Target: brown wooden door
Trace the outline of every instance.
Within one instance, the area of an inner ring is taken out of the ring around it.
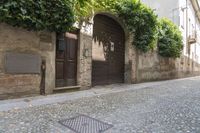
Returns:
[[[125,45],[124,47],[125,41],[124,32],[120,25],[117,22],[110,18],[106,16],[102,15],[96,15],[94,19],[93,41],[92,56],[92,82],[93,86],[96,85],[101,85],[117,83],[123,83],[124,81],[124,75]]]
[[[58,34],[57,36],[56,53],[56,87],[74,86],[76,85],[77,75],[77,55],[78,39],[77,34],[71,33],[66,33],[62,34]]]

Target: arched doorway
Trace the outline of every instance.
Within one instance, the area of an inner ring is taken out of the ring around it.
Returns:
[[[120,24],[110,17],[109,17],[105,15],[97,14],[94,18],[93,38],[92,55],[92,84],[93,86],[98,85],[102,85],[118,83],[122,83],[124,82],[124,78],[125,54],[125,35],[124,31],[120,25]]]

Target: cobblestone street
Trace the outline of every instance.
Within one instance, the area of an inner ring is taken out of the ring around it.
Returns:
[[[2,101],[0,103],[0,133],[74,133],[69,129],[58,122],[58,121],[82,114],[87,115],[88,116],[113,125],[114,126],[104,133],[200,133],[200,77],[166,81],[128,85],[112,85],[104,87],[97,87],[93,89],[80,92],[74,92],[63,94],[57,94],[53,96],[41,97]],[[24,101],[28,105],[26,106],[22,105]],[[71,97],[75,97],[76,94],[76,98],[69,98]]]

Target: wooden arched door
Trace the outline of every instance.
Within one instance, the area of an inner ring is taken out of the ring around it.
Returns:
[[[94,18],[93,40],[92,51],[92,84],[93,86],[98,85],[102,85],[118,83],[123,83],[124,81],[124,75],[125,55],[125,36],[124,32],[122,28],[116,21],[109,17],[104,15],[96,15]]]

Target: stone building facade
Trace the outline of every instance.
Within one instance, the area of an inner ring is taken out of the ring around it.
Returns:
[[[131,35],[123,24],[114,16],[108,13],[97,13],[88,23],[84,22],[80,24],[74,24],[78,31],[76,37],[71,34],[64,34],[78,40],[77,46],[75,50],[76,56],[76,73],[71,74],[75,74],[76,81],[72,83],[70,77],[70,74],[67,75],[69,79],[66,79],[73,84],[56,87],[56,79],[64,75],[58,75],[63,67],[57,59],[57,52],[63,52],[58,50],[63,48],[63,43],[59,42],[56,33],[28,31],[24,29],[18,28],[2,23],[0,25],[0,98],[3,99],[8,98],[11,96],[37,95],[41,93],[41,84],[44,82],[45,94],[50,94],[57,90],[73,88],[84,89],[88,89],[95,85],[96,81],[105,80],[98,85],[104,85],[114,83],[128,83],[128,84],[148,81],[169,79],[190,76],[199,75],[200,71],[200,68],[198,63],[191,60],[193,67],[190,69],[185,69],[186,63],[184,58],[178,59],[161,58],[156,51],[151,51],[147,53],[142,53],[135,48],[133,44],[133,35]],[[45,61],[46,63],[45,79],[42,81],[43,78],[42,73],[8,73],[6,63],[8,59],[6,57],[8,53],[13,53],[31,55],[38,55],[41,59],[41,61]],[[95,18],[101,17],[105,18],[102,27],[97,29],[95,32],[106,34],[100,39],[95,41],[94,37]],[[116,29],[121,30],[121,28],[125,40],[121,41],[125,44],[118,43],[119,42],[115,37],[119,35],[115,31]],[[94,65],[94,60],[97,56],[101,61],[100,67]],[[121,57],[116,57],[116,52],[123,52],[123,60]],[[103,53],[94,52],[94,48],[98,47]],[[118,62],[118,58],[122,59],[122,62]],[[118,44],[123,47],[116,48]],[[121,76],[122,80],[119,79],[117,75]],[[71,73],[66,71],[63,71],[63,73]],[[114,28],[110,24],[112,21]],[[103,72],[98,74],[98,70]],[[111,41],[107,40],[110,36]],[[97,74],[95,75],[95,70],[97,70]],[[104,32],[100,30],[104,28]],[[100,46],[105,44],[105,47]],[[119,49],[124,49],[120,51]],[[95,44],[99,45],[94,46]]]

